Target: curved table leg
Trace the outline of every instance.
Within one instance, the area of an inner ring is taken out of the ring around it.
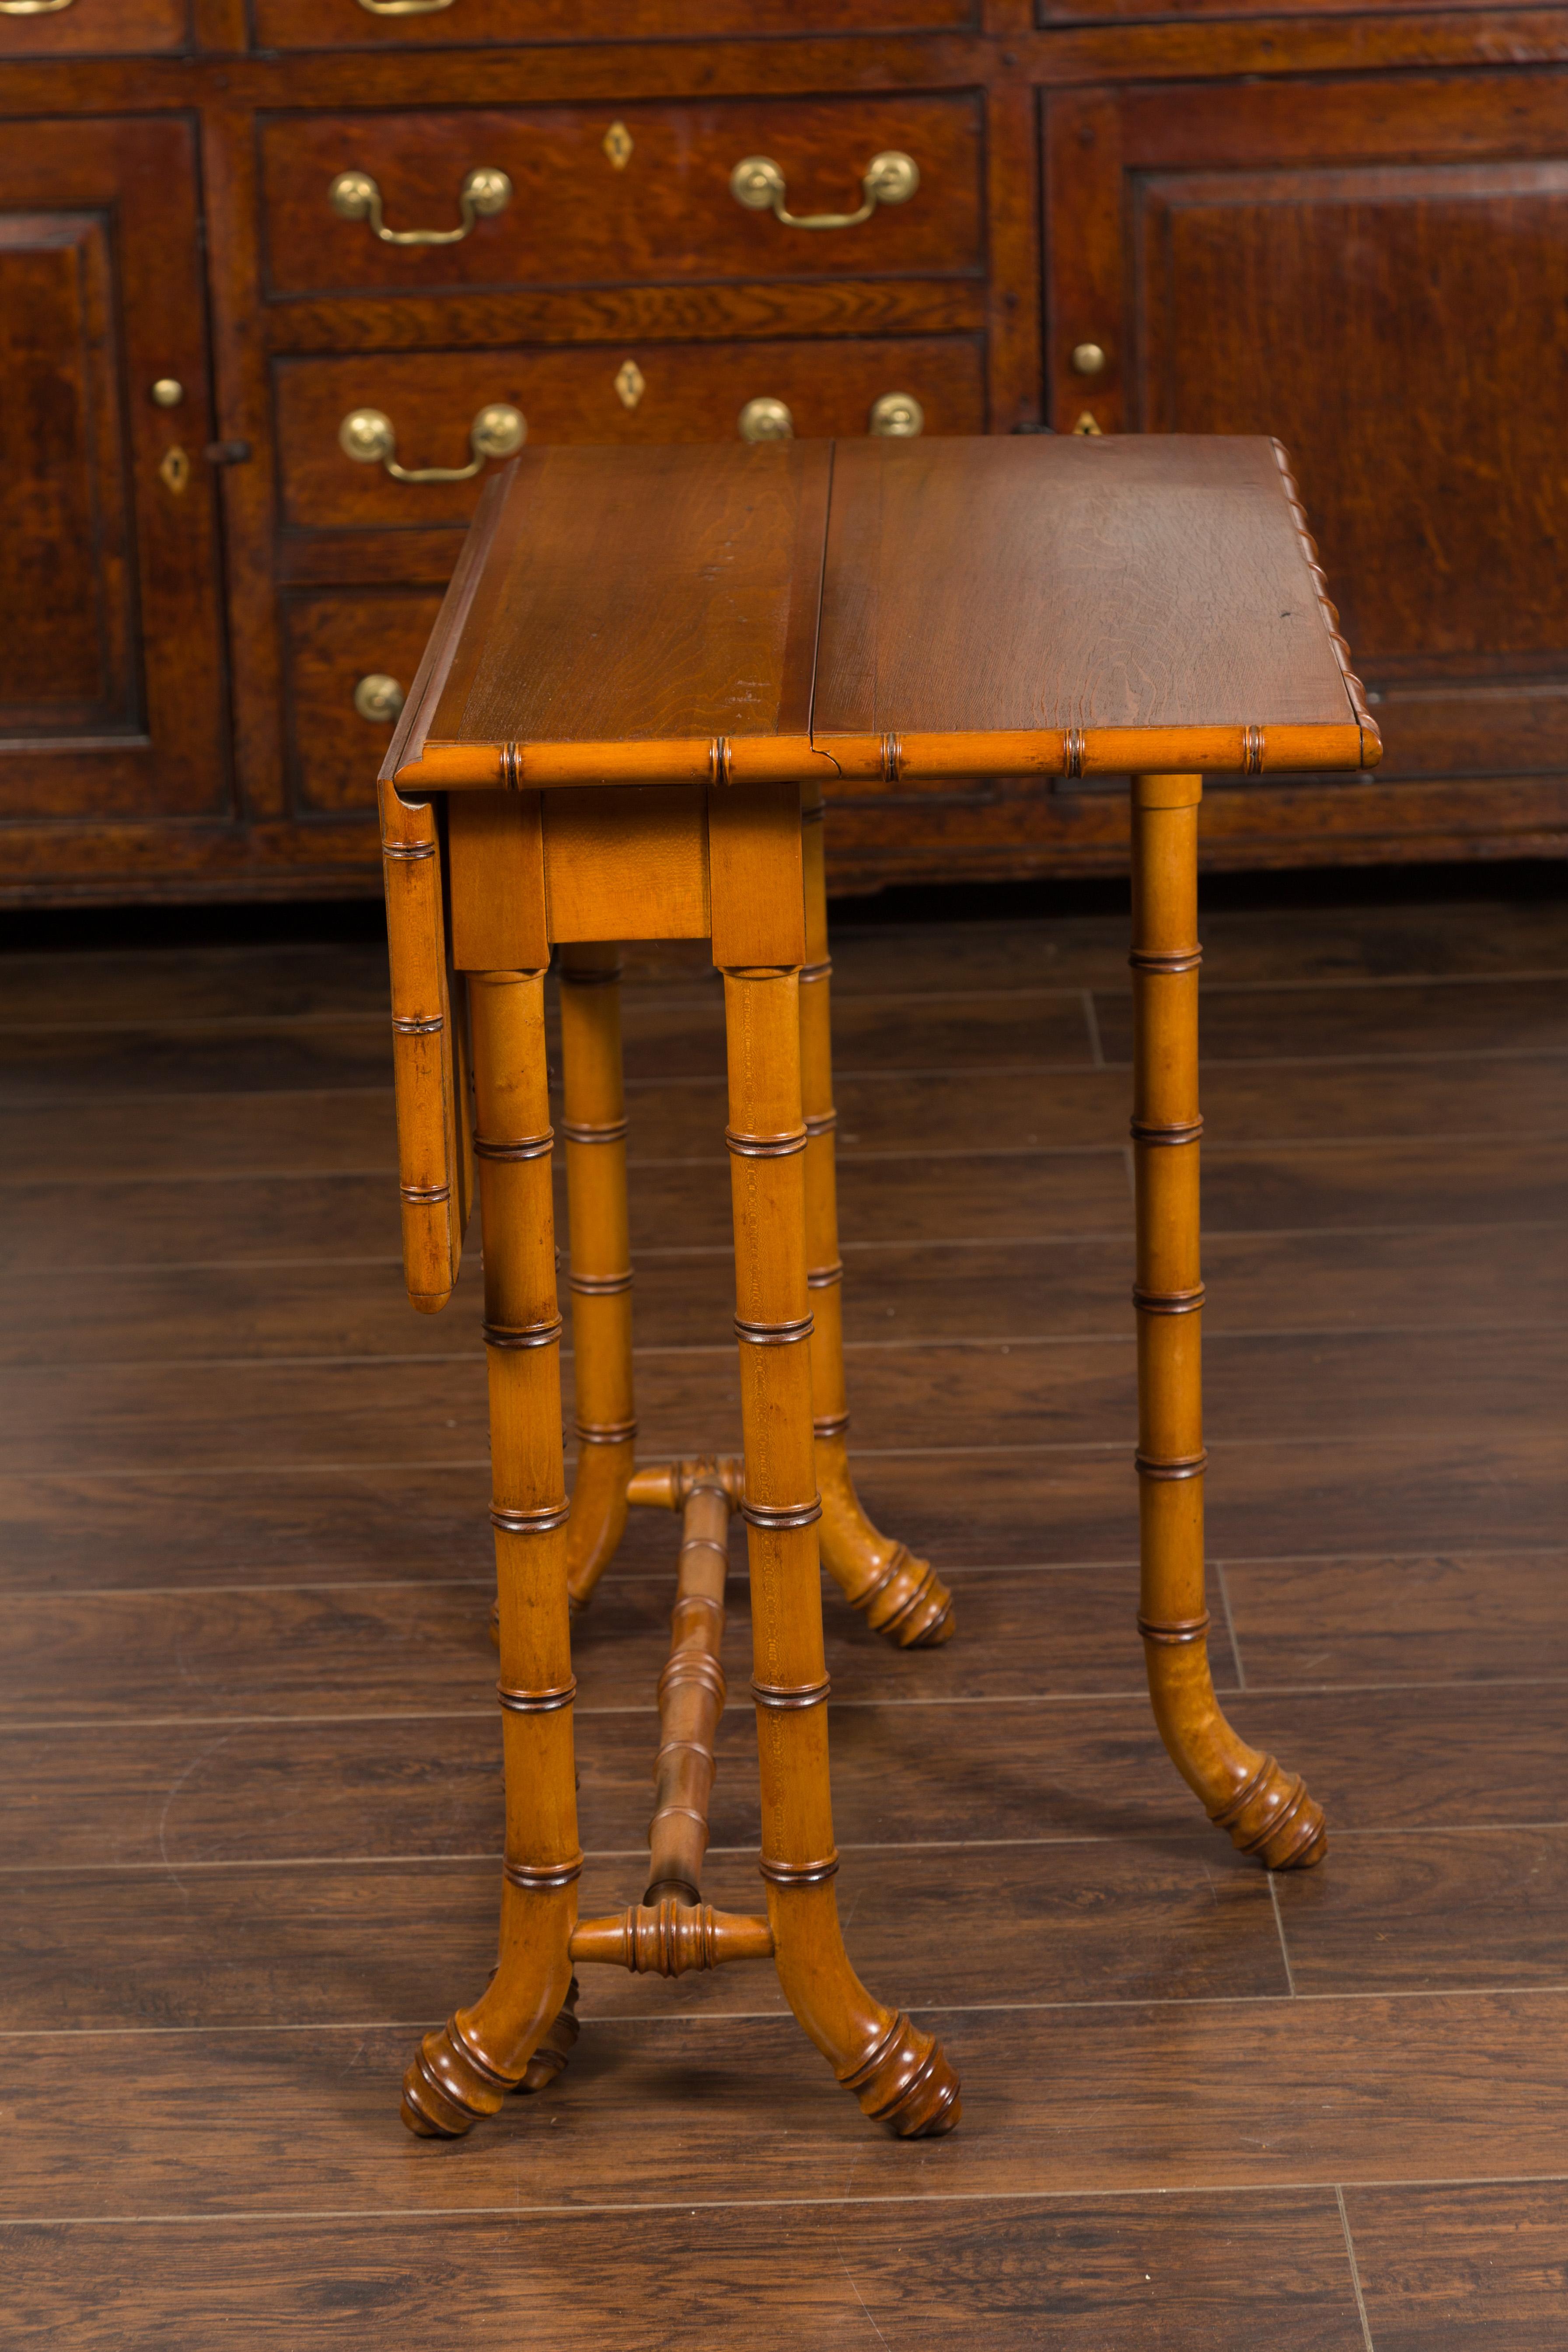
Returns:
[[[764,1876],[780,1983],[798,2021],[867,2113],[903,2137],[940,2134],[959,2120],[959,2081],[937,2042],[866,1992],[847,1958],[836,1907],[826,1713],[812,1417],[811,1317],[805,1248],[805,1156],[796,971],[775,968],[725,971],[731,1179],[747,1525],[753,1617],[753,1695],[757,1708]]]
[[[811,1344],[817,1477],[823,1502],[821,1557],[847,1598],[874,1629],[900,1646],[935,1645],[950,1639],[955,1628],[951,1595],[930,1565],[877,1529],[859,1503],[848,1464],[847,1404],[842,1338],[842,1268],[837,1234],[827,926],[820,789],[810,783],[803,788],[803,854],[805,893],[807,962],[801,971],[800,1016],[803,1099],[807,1139],[805,1183],[808,1274],[816,1323]]]
[[[498,1570],[506,1820],[499,1965],[480,2000],[425,2038],[404,2080],[403,2121],[419,2136],[458,2137],[502,2104],[567,2005],[573,1979],[569,1951],[582,1861],[576,1825],[570,1643],[565,1574],[566,1508],[560,1407],[560,1318],[557,1307],[542,971],[472,975],[471,992],[479,1159],[483,1217],[494,1526]]]
[[[1207,1659],[1204,1543],[1199,1186],[1196,849],[1200,776],[1139,776],[1132,791],[1134,1144],[1136,1183],[1142,1597],[1140,1621],[1153,1710],[1164,1745],[1178,1770],[1239,1849],[1275,1869],[1310,1866],[1327,1851],[1323,1815],[1300,1778],[1242,1742],[1217,1706]]]

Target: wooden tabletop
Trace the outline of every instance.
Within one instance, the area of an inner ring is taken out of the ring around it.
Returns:
[[[1265,438],[1125,436],[528,450],[489,485],[383,770],[405,791],[647,780],[826,778],[873,790],[909,776],[1168,771],[1353,770],[1374,766],[1382,747],[1349,662],[1282,449]]]

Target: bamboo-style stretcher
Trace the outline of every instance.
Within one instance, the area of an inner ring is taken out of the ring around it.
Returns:
[[[793,2011],[866,2113],[907,2137],[947,2131],[959,2118],[958,2078],[935,2039],[865,1990],[846,1955],[835,1898],[819,1561],[874,1632],[911,1649],[951,1638],[952,1601],[932,1568],[869,1522],[849,1474],[836,1196],[823,789],[898,788],[912,771],[961,776],[1002,736],[1066,774],[1114,740],[1156,761],[1131,780],[1142,1633],[1156,1723],[1175,1766],[1235,1844],[1272,1869],[1311,1865],[1326,1851],[1322,1815],[1298,1777],[1241,1740],[1217,1707],[1205,1648],[1200,1348],[1197,830],[1203,766],[1363,767],[1378,752],[1288,472],[1273,444],[1166,442],[971,443],[531,455],[496,480],[480,510],[381,777],[405,1271],[414,1305],[436,1312],[455,1286],[476,1178],[481,1213],[507,1817],[500,1959],[487,1990],[423,2042],[405,2080],[404,2118],[416,2133],[451,2137],[560,2074],[576,2034],[576,1968],[595,1961],[665,1974],[771,1957]],[[723,977],[743,1454],[637,1466],[619,940],[706,936]],[[679,1513],[681,1531],[645,1888],[624,1914],[579,1920],[570,1633],[639,1505]],[[744,1519],[752,1590],[766,1913],[717,1912],[700,1895],[719,1717],[729,1521]],[[564,1471],[543,982],[557,953],[578,1459],[570,1498]],[[874,778],[857,749],[869,727],[881,745]],[[709,730],[701,775],[685,749]]]

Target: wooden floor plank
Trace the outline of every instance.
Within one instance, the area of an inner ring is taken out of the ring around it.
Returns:
[[[92,1721],[100,1717],[331,1714],[489,1704],[496,1664],[487,1628],[491,1580],[482,1573],[468,1580],[334,1583],[12,1595],[0,1671],[0,1720]],[[1568,1638],[1559,1601],[1566,1559],[1560,1551],[1227,1565],[1210,1643],[1214,1673],[1221,1688],[1237,1687],[1231,1627],[1253,1690],[1568,1681]],[[960,1636],[935,1652],[900,1652],[872,1633],[824,1579],[828,1669],[839,1699],[945,1700],[1141,1692],[1143,1661],[1131,1633],[1138,1597],[1130,1564],[951,1570]],[[607,1576],[572,1633],[579,1711],[648,1704],[668,1649],[676,1536],[672,1522],[656,1517],[641,1552],[647,1572]],[[733,1534],[724,1655],[732,1690],[743,1694],[750,1667],[750,1610],[742,1545]],[[1296,1630],[1304,1594],[1324,1594],[1323,1624],[1335,1626],[1334,1601],[1363,1627],[1362,1643],[1313,1646]]]
[[[1568,2223],[1562,2180],[1546,2183],[1502,2181],[1485,2185],[1349,2190],[1344,2202],[1376,2352],[1560,2352],[1568,2302]]]
[[[0,1960],[5,2033],[374,2022],[438,2016],[483,1983],[492,1961],[500,1877],[497,1857],[405,1864],[73,1874],[0,1880],[17,1930]],[[897,1982],[900,2001],[947,2006],[994,2001],[1055,2002],[1287,1997],[1288,1984],[1271,1900],[1263,1874],[1201,1833],[1161,1841],[974,1848],[960,1859],[943,1848],[900,1847],[855,1855],[842,1906],[848,1945],[868,1981]],[[583,1971],[583,2017],[788,2014],[773,1969],[736,1966],[669,1982],[603,1967]],[[589,1859],[582,1882],[582,1916],[616,1913],[643,1894],[647,1851]],[[760,1886],[754,1854],[715,1853],[705,1874],[705,1899],[742,1910],[757,1908]],[[984,1937],[954,1932],[965,1906],[985,1920]]]
[[[376,1461],[386,1457],[389,1431],[416,1429],[426,1459],[460,1461],[483,1455],[489,1422],[484,1362],[474,1353],[454,1360],[27,1367],[0,1373],[0,1470],[212,1468]],[[1550,1328],[1213,1337],[1205,1354],[1205,1421],[1214,1442],[1250,1442],[1295,1433],[1371,1441],[1447,1434],[1483,1440],[1494,1430],[1544,1434],[1561,1426],[1561,1398],[1568,1392],[1568,1333]],[[1136,1426],[1136,1363],[1131,1332],[1098,1339],[907,1342],[856,1354],[851,1396],[857,1441],[868,1446],[1130,1444]],[[709,1347],[642,1350],[637,1362],[639,1441],[654,1455],[740,1449],[740,1372],[732,1345],[718,1338]],[[570,1412],[572,1364],[563,1366]]]
[[[1482,985],[1438,986],[1418,982],[1384,986],[1231,991],[1211,988],[1203,1000],[1201,1049],[1205,1064],[1257,1055],[1357,1056],[1417,1053],[1428,1046],[1439,1051],[1559,1051],[1568,1041],[1568,1003],[1560,976],[1498,981]],[[1106,1057],[1131,1059],[1131,999],[1118,992],[1095,997]]]
[[[40,1183],[11,1187],[0,1266],[39,1268],[398,1258],[395,1188],[380,1173],[330,1176],[125,1181],[121,1185]],[[1485,1137],[1450,1139],[1439,1156],[1422,1141],[1214,1148],[1205,1154],[1205,1217],[1209,1233],[1559,1222],[1568,1182],[1560,1142]],[[841,1222],[848,1243],[1015,1239],[1130,1231],[1131,1196],[1121,1151],[1027,1154],[980,1152],[845,1162],[839,1175]],[[706,1161],[641,1169],[630,1192],[633,1256],[658,1249],[728,1246],[727,1172],[717,1156]]]
[[[1225,1571],[1228,1600],[1247,1678],[1257,1684],[1469,1680],[1521,1675],[1568,1676],[1568,1615],[1563,1599],[1568,1580],[1568,1552],[1560,1548],[1524,1553],[1481,1551],[1339,1561],[1240,1563]]]
[[[492,1573],[488,1470],[482,1456],[458,1465],[405,1455],[363,1465],[314,1470],[269,1465],[223,1473],[71,1472],[0,1477],[0,1536],[15,1591],[400,1577],[437,1580]],[[1542,1437],[1503,1430],[1469,1443],[1446,1438],[1354,1445],[1339,1439],[1211,1445],[1206,1502],[1211,1552],[1231,1560],[1300,1557],[1304,1541],[1321,1556],[1554,1547],[1568,1518],[1568,1461],[1557,1432]],[[1073,1454],[1029,1446],[976,1454],[937,1447],[872,1452],[850,1433],[860,1495],[874,1518],[943,1567],[1130,1560],[1137,1555],[1137,1500],[1131,1454],[1119,1444],[1104,1453]],[[634,1517],[617,1570],[666,1572],[668,1532],[640,1513]]]
[[[922,2200],[919,2205],[461,2220],[415,2228],[397,2221],[7,2231],[12,2304],[26,2341],[68,2342],[82,2352],[197,2352],[236,2335],[276,2338],[302,2352],[348,2346],[384,2352],[425,2352],[461,2311],[464,2352],[514,2352],[517,2345],[546,2341],[559,2352],[744,2343],[747,2352],[843,2352],[847,2346],[918,2352],[983,2340],[989,2352],[1364,2352],[1335,2199],[1322,2190],[1123,2200]]]
[[[1333,1867],[1281,1879],[1277,1889],[1295,1990],[1302,1994],[1384,1991],[1436,1992],[1464,1988],[1568,1984],[1568,1825],[1540,1829],[1499,1826],[1475,1831],[1431,1830],[1418,1836],[1342,1833],[1334,1843]]]
[[[415,1694],[396,1714],[122,1720],[97,1727],[0,1728],[0,1866],[170,1866],[239,1861],[474,1854],[500,1850],[500,1731],[493,1703],[420,1714]],[[1161,1747],[1142,1693],[1124,1697],[837,1704],[831,1716],[835,1822],[841,1849],[892,1843],[1188,1835],[1199,1815]],[[1568,1759],[1561,1738],[1562,1690],[1551,1685],[1496,1688],[1398,1689],[1379,1694],[1240,1694],[1226,1705],[1241,1736],[1303,1774],[1336,1831],[1405,1832],[1508,1824],[1568,1822]],[[580,1829],[585,1848],[607,1853],[643,1848],[657,1717],[651,1709],[585,1717],[577,1727]],[[710,1816],[713,1844],[754,1851],[759,1835],[754,1727],[747,1712],[728,1710],[718,1731],[719,1772]]]
[[[0,1106],[0,1186],[38,1181],[120,1182],[132,1177],[261,1172],[395,1174],[395,1141],[390,1086],[253,1092],[98,1097]],[[1216,1062],[1205,1068],[1202,1094],[1209,1144],[1431,1134],[1560,1136],[1568,1130],[1568,1055],[1446,1056],[1399,1063]],[[1105,1068],[1061,1070],[1027,1086],[1014,1073],[954,1072],[933,1077],[890,1071],[837,1076],[839,1155],[920,1150],[930,1133],[978,1133],[997,1150],[1119,1148],[1127,1136],[1131,1075],[1121,1063]],[[718,1069],[698,1080],[659,1082],[631,1089],[628,1114],[633,1160],[710,1155],[722,1122],[722,1082]]]
[[[434,1318],[411,1311],[394,1262],[11,1273],[0,1339],[0,1364],[151,1362],[210,1358],[436,1356],[481,1352],[482,1281],[471,1253],[448,1310]],[[1562,1326],[1568,1322],[1568,1226],[1489,1228],[1483,1251],[1464,1226],[1407,1233],[1208,1234],[1205,1249],[1206,1337],[1303,1328],[1322,1331]],[[858,1350],[905,1339],[1119,1338],[1131,1329],[1128,1239],[1121,1233],[1068,1240],[847,1245],[844,1313],[853,1388]],[[727,1339],[733,1309],[733,1268],[724,1251],[646,1258],[636,1273],[635,1344],[697,1345]],[[571,1295],[560,1298],[570,1339]]]
[[[1568,1992],[1400,2000],[1278,2000],[939,2012],[942,2035],[963,2081],[963,2126],[944,2141],[898,2144],[869,2126],[791,2020],[602,2020],[583,2035],[558,2093],[511,2102],[461,2149],[408,2138],[395,2116],[399,2081],[415,2040],[406,2028],[114,2038],[94,2053],[74,2034],[8,2047],[7,2217],[427,2212],[711,2202],[1148,2190],[1554,2173],[1568,2168]],[[114,2061],[115,2130],[95,2129],[108,2052]]]
[[[7,1639],[0,1664],[0,1722],[125,1719],[137,1716],[395,1713],[405,1707],[490,1706],[497,1661],[488,1625],[492,1583],[483,1578],[471,1582],[369,1584],[156,1593],[101,1592],[84,1598],[16,1594],[7,1610]],[[828,1581],[824,1591],[827,1664],[836,1694],[845,1701],[902,1697],[921,1701],[1142,1690],[1142,1654],[1132,1633],[1137,1592],[1131,1573],[1088,1566],[1057,1570],[955,1570],[953,1586],[963,1636],[934,1651],[900,1651],[869,1630]],[[668,1650],[677,1526],[665,1518],[664,1574],[606,1580],[572,1630],[578,1711],[650,1705]],[[748,1707],[752,1632],[743,1546],[733,1535],[723,1655],[734,1706]],[[1223,1634],[1215,1639],[1215,1674],[1227,1688],[1236,1683]]]
[[[391,1061],[390,1032],[379,1009],[348,1015],[190,1017],[142,1026],[9,1027],[0,1036],[0,1098],[16,1104],[90,1092],[150,1096],[386,1085]],[[1415,982],[1322,989],[1209,989],[1203,1005],[1203,1055],[1211,1066],[1231,1059],[1404,1055],[1432,1052],[1559,1054],[1568,1047],[1568,1019],[1560,976],[1455,985]],[[1125,985],[1094,992],[1091,1027],[1082,991],[1018,987],[952,995],[847,993],[834,1006],[834,1056],[842,1080],[864,1072],[994,1070],[1036,1074],[1039,1085],[1054,1071],[1131,1059],[1131,999]],[[714,1082],[723,1072],[722,999],[716,985],[686,996],[625,991],[623,1020],[626,1076],[634,1086],[695,1076]]]

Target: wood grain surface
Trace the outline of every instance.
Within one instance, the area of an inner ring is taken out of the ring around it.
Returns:
[[[203,2348],[221,2333],[412,2348],[461,2305],[467,2341],[645,2345],[648,2296],[679,2296],[685,2340],[735,2322],[761,2347],[1064,2345],[1099,2352],[1557,2352],[1564,2240],[1568,1776],[1563,1759],[1563,1148],[1568,1116],[1564,906],[1542,900],[1216,915],[1204,925],[1213,1663],[1228,1717],[1303,1771],[1334,1822],[1324,1868],[1276,1885],[1195,1829],[1150,1723],[1135,1640],[1123,931],[1114,920],[841,926],[834,942],[851,1448],[867,1507],[927,1552],[953,1587],[962,1636],[934,1653],[890,1650],[826,1591],[839,1895],[857,1958],[939,2032],[964,2074],[964,2126],[946,2143],[882,2143],[823,2080],[762,1967],[664,1983],[591,1970],[569,2072],[458,2152],[410,2143],[395,2114],[409,2041],[488,1963],[501,1813],[477,1265],[437,1325],[402,1304],[379,954],[334,942],[10,957],[0,1094],[9,1251],[0,1509],[8,1638],[0,1664],[0,1877],[7,2157],[0,2208],[8,2318],[22,2341]],[[684,951],[637,949],[625,986],[639,1404],[648,1452],[708,1437],[734,1409],[719,1006]],[[574,1634],[584,1902],[611,1912],[639,1887],[678,1528],[641,1511]],[[734,1708],[720,1723],[707,1892],[737,1910],[756,1906],[755,1733]],[[723,1652],[734,1685],[750,1644],[745,1580],[731,1577]]]

